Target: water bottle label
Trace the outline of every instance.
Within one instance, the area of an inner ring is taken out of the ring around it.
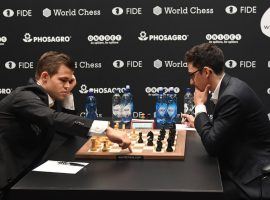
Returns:
[[[113,115],[119,117],[121,117],[121,105],[117,105],[113,106]]]
[[[166,111],[166,107],[162,105],[161,104],[158,108],[157,113],[158,111],[159,116],[163,117],[164,116],[165,116]]]
[[[124,106],[122,112],[123,116],[131,116],[131,106],[132,105],[128,104]]]
[[[169,107],[168,105],[167,112],[169,116],[170,117],[174,117],[178,114],[175,113],[177,112],[176,107],[175,105],[170,105]]]
[[[189,107],[188,109],[188,104],[186,102],[184,105],[184,113],[188,113]]]

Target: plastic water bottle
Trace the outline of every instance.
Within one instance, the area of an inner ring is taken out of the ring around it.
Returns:
[[[85,107],[86,115],[85,117],[92,120],[97,119],[97,109],[96,98],[94,96],[94,92],[92,88],[89,91],[88,95],[86,99],[86,103]]]
[[[158,90],[158,94],[156,102],[156,123],[158,128],[166,124],[166,120],[167,104],[166,97],[163,93],[163,89],[161,86]]]
[[[112,98],[112,119],[114,123],[121,122],[122,114],[121,97],[119,93],[119,91],[120,90],[116,89],[114,94]]]
[[[122,122],[124,123],[128,123],[130,122],[132,118],[133,108],[133,97],[130,92],[130,87],[131,86],[127,85],[124,93],[121,100],[122,110]]]
[[[194,102],[193,95],[191,91],[191,88],[186,88],[185,94],[184,97],[184,112],[185,114],[194,115],[195,110],[194,107]]]
[[[173,87],[170,87],[169,90],[167,97],[167,109],[166,120],[168,124],[176,123],[177,113],[177,97],[175,93],[174,92]]]

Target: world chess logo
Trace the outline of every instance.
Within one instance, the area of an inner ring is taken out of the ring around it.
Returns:
[[[124,62],[121,60],[115,60],[113,63],[113,65],[114,67],[119,69],[123,67],[124,67]]]
[[[87,86],[84,84],[82,84],[79,91],[81,94],[87,94],[88,92]]]
[[[23,41],[28,43],[32,41],[32,39],[30,33],[25,33],[23,40]]]
[[[14,11],[11,9],[5,9],[3,12],[4,17],[9,17],[7,18],[12,17],[14,16]]]
[[[120,7],[116,7],[112,9],[112,12],[113,14],[118,16],[123,14],[123,9]]]
[[[153,14],[157,15],[158,16],[162,14],[162,8],[158,6],[157,6],[153,8]]]
[[[158,59],[156,60],[155,60],[153,64],[155,65],[153,66],[157,69],[160,69],[162,66],[162,61]]]
[[[232,69],[230,68],[235,68],[237,66],[237,62],[234,60],[227,60],[225,63],[225,65],[226,67]]]
[[[12,61],[7,61],[5,64],[5,68],[8,69],[14,69],[16,67],[16,63]]]
[[[238,9],[237,8],[236,6],[230,5],[231,6],[227,6],[225,9],[226,13],[229,14],[236,14]]]
[[[51,16],[52,13],[50,9],[49,8],[45,8],[44,10],[43,8],[43,16],[47,18]]]
[[[270,122],[270,113],[268,113],[268,116]]]
[[[267,36],[270,37],[270,9],[269,7],[263,15],[261,19],[260,25],[262,33]]]
[[[0,36],[0,45],[5,45],[5,44],[7,41],[7,37],[5,36]]]
[[[140,34],[141,35],[137,38],[141,41],[145,41],[148,40],[148,37],[146,32],[145,31],[141,31]]]

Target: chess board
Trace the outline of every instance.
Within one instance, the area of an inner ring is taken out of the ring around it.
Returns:
[[[112,143],[105,137],[90,138],[76,153],[75,156],[77,158],[92,159],[126,159],[130,160],[151,159],[163,159],[184,160],[185,151],[186,131],[181,130],[176,132],[174,144],[172,147],[173,151],[169,152],[166,151],[168,146],[167,142],[169,130],[166,130],[165,138],[162,141],[162,147],[161,151],[156,151],[157,145],[158,136],[160,135],[160,129],[144,129],[138,130],[140,129],[133,130],[127,129],[121,131],[126,131],[131,140],[132,153],[130,153],[128,149],[122,149],[116,143]],[[154,136],[153,141],[153,146],[147,146],[148,140],[147,135],[151,130]],[[138,143],[139,137],[139,132],[143,133],[142,134],[143,143]],[[95,139],[95,147],[93,150],[92,146],[93,142],[92,139]],[[105,142],[107,141],[105,151],[104,148]]]

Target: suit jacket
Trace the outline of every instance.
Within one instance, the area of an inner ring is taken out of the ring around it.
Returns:
[[[216,104],[213,115],[213,121],[211,121],[206,113],[201,113],[196,116],[195,121],[195,127],[201,138],[203,144],[208,153],[218,157],[222,174],[224,174],[245,191],[248,195],[253,196],[258,194],[250,194],[250,191],[245,188],[245,185],[261,175],[261,168],[266,164],[270,163],[270,123],[262,103],[252,89],[244,82],[236,78],[229,76],[227,73],[222,80],[217,104]],[[258,186],[257,190],[255,189],[256,192],[260,191]]]
[[[48,107],[48,95],[42,87],[36,84],[16,88],[12,93],[4,98],[0,103],[0,190],[8,189],[10,187],[26,173],[38,164],[42,157],[45,153],[56,131],[59,132],[71,135],[78,135],[83,137],[87,137],[92,121],[78,116],[62,112],[58,112]]]

